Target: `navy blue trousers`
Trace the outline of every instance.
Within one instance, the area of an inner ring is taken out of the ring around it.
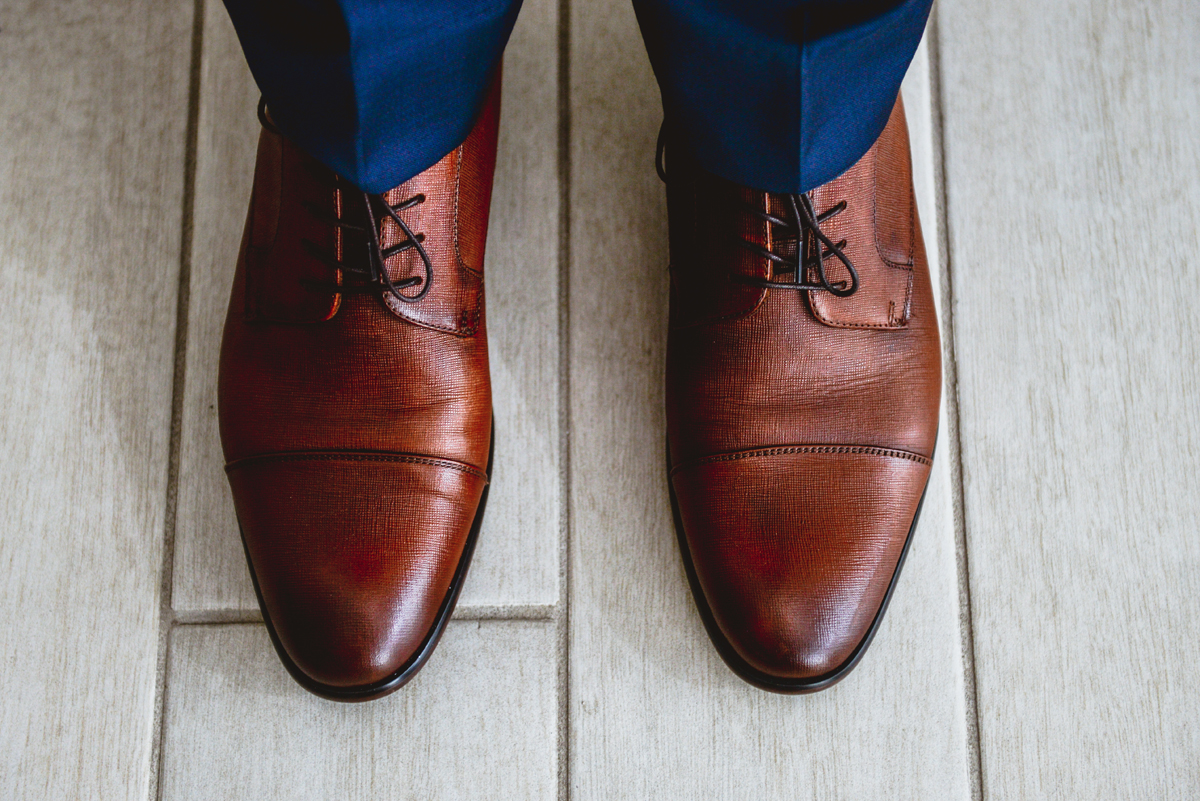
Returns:
[[[684,147],[708,170],[742,185],[777,192],[803,192],[831,180],[858,160],[882,131],[924,27],[933,0],[632,0],[660,89],[673,145]],[[470,130],[510,34],[522,0],[225,0],[251,69],[278,126],[305,150],[367,191],[382,192],[423,171],[459,144]]]

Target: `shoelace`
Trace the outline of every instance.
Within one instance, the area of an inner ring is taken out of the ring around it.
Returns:
[[[392,206],[380,195],[362,191],[331,171],[323,171],[315,176],[345,197],[360,197],[366,219],[366,225],[358,225],[332,215],[313,202],[304,201],[302,205],[317,221],[335,228],[363,235],[369,256],[363,268],[353,266],[324,251],[311,240],[305,239],[300,243],[308,253],[332,268],[361,279],[365,283],[352,285],[310,281],[306,283],[340,293],[370,293],[387,291],[402,302],[411,303],[421,300],[429,291],[433,278],[433,262],[422,244],[425,238],[423,233],[414,233],[408,224],[399,216],[399,212],[412,208],[425,201],[425,195],[421,193]],[[398,281],[391,280],[386,265],[387,259],[416,248],[424,267],[424,276],[414,276]],[[405,238],[396,244],[383,249],[380,234],[381,225],[388,218],[395,222]],[[261,125],[279,136],[280,132],[267,115],[265,99],[260,99],[258,114]],[[405,294],[399,290],[420,285],[420,290],[414,294]],[[333,174],[333,182],[328,181],[328,174]]]
[[[746,203],[738,204],[742,209],[773,226],[782,229],[785,235],[794,234],[797,242],[797,258],[790,259],[756,243],[737,237],[736,242],[741,246],[771,261],[775,266],[774,272],[778,274],[794,274],[794,280],[787,282],[773,281],[752,276],[736,275],[735,280],[758,287],[776,289],[825,290],[838,297],[846,297],[855,293],[859,286],[859,276],[850,258],[845,254],[846,240],[834,243],[821,227],[821,223],[837,215],[848,207],[845,200],[821,213],[817,213],[808,194],[798,193],[782,194],[786,211],[792,219],[785,219]],[[849,281],[831,282],[826,272],[825,260],[832,256],[842,262],[851,277]],[[668,182],[664,163],[664,154],[666,142],[666,127],[664,123],[659,132],[656,150],[656,170],[663,183]],[[802,258],[809,232],[816,241],[818,254],[806,259]],[[818,283],[804,282],[804,269],[816,267]]]

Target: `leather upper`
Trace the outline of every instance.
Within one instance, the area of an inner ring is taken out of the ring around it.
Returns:
[[[670,159],[668,187],[671,246],[671,305],[666,384],[671,477],[691,558],[708,607],[728,642],[756,671],[782,678],[810,678],[843,665],[867,634],[891,582],[927,480],[936,436],[941,377],[940,344],[928,269],[913,195],[908,137],[900,101],[876,144],[847,173],[809,193],[818,214],[833,212],[819,227],[853,262],[859,277],[858,291],[842,299],[825,290],[756,287],[743,279],[792,282],[771,260],[738,242],[744,240],[783,256],[815,258],[816,241],[767,222],[750,208],[784,219],[786,198],[737,186],[706,173],[682,156]],[[850,273],[833,257],[824,260],[830,282],[848,286]],[[810,266],[803,278],[816,283],[816,270]]]
[[[373,684],[404,664],[424,639],[448,590],[486,485],[491,433],[491,401],[484,306],[483,265],[499,112],[499,80],[468,139],[432,167],[382,196],[397,211],[429,256],[432,274],[426,295],[405,303],[384,289],[367,289],[355,271],[371,258],[366,231],[373,226],[384,252],[409,238],[397,223],[364,200],[362,193],[271,129],[261,133],[253,193],[224,332],[219,379],[220,429],[235,505],[266,613],[292,661],[316,682],[339,688]],[[386,272],[408,298],[425,288],[426,268],[416,247],[411,247],[385,260]]]

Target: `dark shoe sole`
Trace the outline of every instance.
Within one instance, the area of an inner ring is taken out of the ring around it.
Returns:
[[[454,610],[464,582],[481,526],[491,481],[495,440],[495,425],[493,420],[486,473],[489,481],[483,488],[476,514],[453,578],[439,609],[433,625],[413,655],[397,670],[383,680],[371,684],[347,687],[334,686],[315,681],[301,670],[290,657],[280,641],[264,602],[240,523],[239,527],[250,573],[265,625],[278,655],[284,666],[296,682],[312,693],[329,700],[345,702],[359,702],[378,699],[398,690],[413,678],[427,662],[435,649]]]
[[[881,622],[895,588],[918,522],[928,486],[927,480],[896,567],[888,587],[869,629],[847,659],[835,669],[821,675],[799,679],[783,678],[759,671],[742,658],[720,629],[708,604],[694,568],[682,523],[677,500],[670,477],[671,466],[668,445],[668,487],[677,538],[682,559],[694,600],[707,632],[716,649],[729,668],[744,681],[761,689],[782,694],[807,694],[827,689],[842,680],[857,666],[871,642]]]

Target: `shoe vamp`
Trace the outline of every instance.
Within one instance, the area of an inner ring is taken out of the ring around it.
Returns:
[[[678,463],[690,458],[759,447],[795,444],[859,444],[904,450],[928,456],[932,453],[940,391],[940,354],[932,301],[926,288],[908,325],[899,329],[857,329],[828,327],[813,318],[803,291],[772,290],[754,312],[737,319],[671,331],[668,345],[667,399],[673,462]]]
[[[396,319],[372,295],[346,296],[338,314],[330,321],[309,325],[250,324],[235,314],[228,320],[222,357],[220,391],[222,437],[228,461],[266,453],[320,450],[355,450],[417,454],[456,460],[479,467],[486,466],[491,409],[486,340],[482,327],[475,336],[458,336]]]

